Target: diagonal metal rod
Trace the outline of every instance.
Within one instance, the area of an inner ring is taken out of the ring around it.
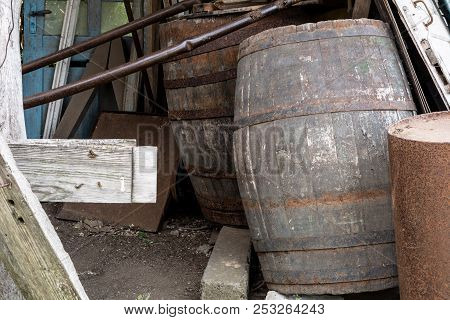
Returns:
[[[201,0],[186,0],[172,6],[158,11],[152,14],[135,20],[129,23],[111,30],[107,32],[80,43],[56,52],[23,65],[22,68],[22,75],[69,57],[80,53],[98,46],[107,42],[125,35],[135,30],[141,29],[152,24],[182,12],[190,9],[193,5],[201,3]]]
[[[104,72],[95,75],[89,78],[77,81],[61,87],[42,93],[31,96],[24,99],[24,108],[26,109],[81,92],[118,79],[133,73],[138,72],[155,64],[160,63],[169,58],[191,51],[196,48],[230,33],[247,26],[266,17],[300,2],[303,0],[278,0],[257,10],[255,10],[231,22],[206,33],[190,38],[164,50],[160,50],[154,53]]]
[[[146,69],[143,69],[142,71],[141,69],[142,79],[147,95],[148,101],[151,106],[153,106],[153,95],[149,78],[149,76]],[[139,36],[136,30],[135,30],[133,31],[132,32],[132,36],[137,57],[139,58],[144,56],[144,55]],[[130,23],[134,21],[135,21],[131,5],[130,0],[124,0],[124,3],[127,16]]]

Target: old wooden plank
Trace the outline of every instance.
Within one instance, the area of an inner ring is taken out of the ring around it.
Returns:
[[[353,8],[352,17],[354,19],[364,18],[368,18],[372,0],[355,0],[355,3]]]
[[[66,5],[60,39],[59,48],[57,49],[61,50],[72,45],[74,41],[77,22],[80,4],[80,0],[68,0]],[[44,128],[43,138],[47,139],[53,136],[60,118],[64,99],[58,99],[60,100],[53,101],[49,103],[48,107],[46,120]],[[52,89],[59,87],[66,84],[69,72],[71,58],[69,57],[56,63],[53,78]]]
[[[111,42],[111,47],[108,65],[108,70],[118,66],[125,64],[126,62],[121,38],[117,38]],[[124,78],[120,78],[112,82],[112,84],[118,110],[123,110],[124,91],[126,83]]]
[[[53,137],[59,139],[69,138],[74,135],[95,94],[95,89],[91,89],[77,94],[72,97],[58,125]],[[82,77],[84,79],[105,70],[107,66],[109,50],[110,50],[110,43],[106,43],[95,49],[87,66]]]
[[[132,203],[156,203],[157,191],[157,183],[156,179],[157,165],[157,156],[156,147],[148,146],[143,147],[137,147],[133,148],[133,182]]]
[[[130,203],[132,188],[132,149],[136,144],[135,140],[28,140],[23,142],[9,144],[20,169],[29,181],[35,194],[44,202],[81,202],[104,203]]]
[[[158,147],[157,162],[157,188],[158,192],[156,203],[136,204],[97,204],[75,203],[65,203],[59,215],[63,219],[79,221],[87,218],[102,221],[106,223],[121,226],[127,226],[132,225],[137,228],[152,232],[157,231],[170,198],[171,188],[175,183],[176,175],[179,161],[178,150],[168,118],[139,114],[104,112],[100,116],[92,137],[94,139],[107,139],[111,138],[130,139],[136,139],[139,146],[154,146]]]
[[[152,53],[159,50],[159,24],[152,24],[152,25],[144,29],[144,53],[147,54]],[[154,99],[157,100],[158,94],[158,84],[159,72],[158,70],[159,66],[155,65],[146,70],[149,78]],[[144,14],[147,15],[155,12],[161,9],[163,5],[160,1],[156,0],[146,0],[144,3]],[[151,106],[150,101],[145,101],[144,108],[145,112],[150,113],[158,114],[155,105]]]
[[[64,249],[46,214],[42,208],[37,198],[33,193],[27,180],[17,167],[6,141],[0,136],[0,259],[13,278],[25,298],[32,299],[87,299],[87,296],[78,278],[76,271],[70,258]]]
[[[142,73],[138,72],[126,76],[123,96],[123,100],[122,109],[118,109],[121,111],[135,112],[137,109],[137,105],[139,93],[141,77]],[[143,7],[142,0],[133,0],[132,13],[135,20],[143,16]],[[131,50],[130,57],[129,61],[135,61],[138,57],[137,51],[133,43]],[[142,43],[143,34],[143,30],[139,30],[135,33],[137,33],[140,43]]]

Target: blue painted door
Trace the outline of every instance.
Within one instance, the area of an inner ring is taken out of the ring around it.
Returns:
[[[24,39],[23,64],[54,52],[58,50],[61,29],[66,4],[66,0],[24,0]],[[126,22],[126,14],[121,0],[81,0],[76,34],[75,43],[81,42]],[[51,65],[27,74],[23,76],[23,88],[24,96],[28,96],[51,89],[55,65]],[[28,138],[42,138],[46,114],[47,105],[42,105],[25,111],[25,119]],[[88,138],[95,124],[99,109],[99,102],[96,96],[88,111],[75,136],[79,138]],[[78,80],[82,75],[86,64],[89,60],[92,50],[84,52],[72,57],[68,83]],[[65,107],[70,98],[70,96],[63,101]]]

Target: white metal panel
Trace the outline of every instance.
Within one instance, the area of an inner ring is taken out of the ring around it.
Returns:
[[[398,8],[399,13],[409,32],[437,87],[443,99],[447,109],[450,110],[450,32],[435,4],[432,0],[392,0]]]

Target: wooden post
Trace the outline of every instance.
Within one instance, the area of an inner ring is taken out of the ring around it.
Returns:
[[[17,0],[0,0],[0,84],[0,133],[5,137],[7,141],[14,141],[26,139],[25,123],[23,111],[22,90],[21,62],[20,57],[19,24],[19,20],[21,1]]]
[[[26,139],[25,123],[23,112],[21,63],[20,56],[19,25],[20,8],[22,1],[16,0],[0,0],[0,183],[0,289],[1,298],[60,299],[66,299],[87,298],[70,258],[64,250],[60,241],[54,229],[36,197],[31,191],[29,184],[17,168],[6,141],[16,142]]]

